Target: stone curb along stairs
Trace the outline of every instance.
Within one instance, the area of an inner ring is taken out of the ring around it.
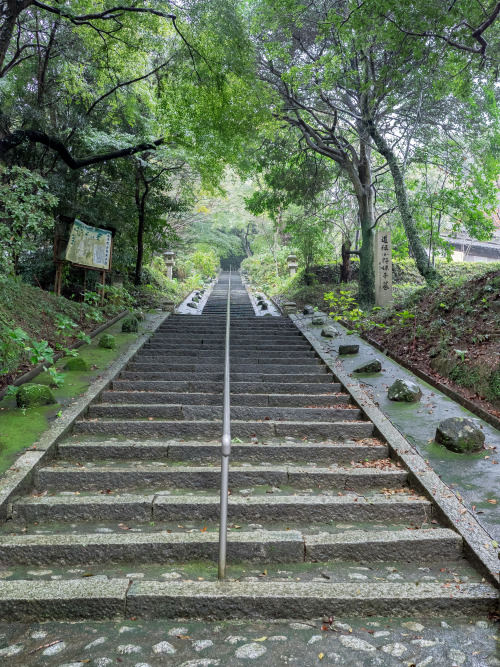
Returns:
[[[222,273],[200,316],[173,315],[160,321],[153,336],[136,347],[92,394],[86,410],[81,404],[55,441],[42,443],[26,474],[20,461],[15,484],[8,482],[2,507],[10,506],[0,533],[0,619],[12,621],[38,621],[52,619],[163,618],[301,618],[328,615],[468,615],[485,613],[496,607],[498,595],[488,563],[433,496],[432,486],[444,493],[433,471],[421,470],[408,443],[400,441],[358,387],[332,369],[331,360],[287,317],[257,317],[238,275],[232,279],[231,330],[232,451],[230,473],[228,556],[229,580],[216,582],[219,467],[227,274]]]

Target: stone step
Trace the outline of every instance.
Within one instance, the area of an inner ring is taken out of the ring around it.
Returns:
[[[368,491],[360,495],[352,493],[341,495],[287,495],[267,494],[242,496],[234,494],[228,497],[228,518],[232,521],[244,521],[285,522],[289,525],[324,523],[333,521],[352,522],[367,522],[429,524],[433,516],[431,503],[423,497],[412,494],[408,490],[395,494],[385,494]],[[15,523],[35,523],[97,521],[141,521],[146,522],[191,521],[218,522],[220,514],[220,501],[218,493],[164,495],[152,493],[118,494],[110,493],[98,494],[48,495],[24,497],[13,503],[12,518]]]
[[[82,491],[131,489],[135,488],[168,489],[180,488],[205,489],[216,489],[220,487],[220,466],[171,465],[169,466],[155,463],[139,465],[122,464],[100,466],[96,464],[90,466],[67,464],[39,469],[35,475],[35,485],[38,490]],[[268,485],[272,486],[289,485],[299,489],[318,485],[322,488],[339,490],[354,489],[358,492],[368,489],[397,489],[405,486],[407,482],[407,472],[399,467],[378,468],[333,466],[329,467],[288,465],[232,465],[229,474],[229,487],[245,487],[259,485]]]
[[[135,361],[127,363],[127,371],[143,373],[163,372],[168,373],[193,373],[200,374],[224,372],[224,360],[201,363],[192,363],[185,364],[177,361],[165,362],[159,354],[156,363],[149,363],[141,361]],[[234,362],[230,364],[231,375],[239,373],[260,373],[285,375],[318,374],[325,374],[330,373],[329,369],[324,365],[298,364],[292,360],[286,364],[282,363],[278,365]]]
[[[181,394],[173,392],[135,391],[120,391],[119,382],[117,387],[112,391],[106,391],[101,394],[102,403],[163,404],[174,404],[181,399],[184,405],[222,405],[223,399],[222,393],[217,394],[203,393],[187,393]],[[349,394],[340,394],[333,395],[315,395],[295,394],[291,395],[281,394],[231,394],[231,406],[243,406],[308,407],[330,406],[343,404],[350,405],[350,399]]]
[[[442,584],[424,583],[371,583],[254,582],[224,582],[223,586],[215,582],[153,582],[134,581],[127,594],[126,614],[139,618],[199,618],[224,620],[228,618],[298,618],[380,616],[401,617],[455,615],[467,617],[474,614],[487,613],[496,607],[498,599],[497,590],[486,584],[458,584],[451,589]]]
[[[100,403],[91,405],[88,410],[88,419],[100,418],[115,419],[138,419],[185,420],[189,421],[206,420],[215,420],[222,421],[223,414],[221,406],[202,405],[158,404],[129,404]],[[266,407],[233,406],[231,408],[231,420],[257,421],[262,420],[281,421],[327,422],[358,421],[363,419],[362,411],[353,406],[346,405],[340,408]]]
[[[251,343],[255,341],[263,343],[267,342],[272,343],[278,339],[283,343],[301,341],[307,342],[303,337],[301,332],[297,330],[297,332],[276,332],[276,334],[255,332],[243,334],[243,333],[232,334],[229,340],[243,344],[248,342]],[[203,341],[212,342],[225,341],[225,333],[215,334],[204,334],[200,333],[194,334],[187,334],[186,332],[170,333],[155,333],[155,340],[163,342],[178,341],[180,336],[184,338],[188,338],[190,343],[203,342]]]
[[[247,439],[254,437],[261,438],[284,437],[288,436],[312,439],[347,440],[369,438],[373,436],[374,428],[371,422],[314,422],[308,423],[298,422],[270,421],[257,422],[236,420],[231,422],[231,430],[233,438]],[[211,421],[115,420],[101,420],[87,421],[76,421],[74,432],[83,434],[138,437],[163,436],[161,437],[213,439],[221,436],[221,423]]]
[[[146,350],[135,355],[132,363],[136,363],[153,364],[159,361],[164,364],[170,363],[170,360],[177,364],[197,364],[201,365],[224,364],[224,354],[222,351],[215,354],[207,355],[206,351],[196,350],[196,354],[184,355],[180,355],[176,352],[170,352],[152,355],[150,351]],[[287,364],[291,363],[301,365],[319,365],[322,361],[313,355],[305,356],[306,352],[293,355],[290,354],[280,356],[246,353],[232,354],[230,358],[231,366],[234,364],[273,365]]]
[[[297,354],[303,351],[312,351],[311,345],[306,341],[298,343],[290,344],[277,342],[270,344],[261,343],[245,344],[231,344],[230,348],[231,354],[239,353],[244,354],[248,351],[261,351],[265,353],[280,352],[285,352],[289,354]],[[186,343],[164,343],[153,338],[150,342],[145,344],[142,350],[152,350],[155,355],[157,350],[170,351],[186,351]],[[195,351],[204,351],[210,354],[214,351],[224,351],[225,347],[224,341],[213,343],[209,342],[201,343],[193,343],[188,349]]]
[[[331,396],[338,394],[341,390],[341,385],[334,381],[329,383],[275,382],[231,382],[232,395],[248,393],[257,394],[267,393],[293,397],[299,395],[310,394],[315,402],[317,395]],[[112,381],[112,391],[168,391],[186,393],[211,393],[216,392],[223,393],[223,381],[218,382],[187,380],[183,381],[141,380],[130,381],[122,379]]]
[[[218,381],[223,382],[224,371],[210,373],[198,372],[154,372],[124,371],[120,374],[120,378],[132,380],[153,380],[174,381],[195,380],[199,382],[203,381],[207,382]],[[246,373],[230,372],[231,383],[235,382],[269,382],[286,383],[290,378],[290,374],[260,373]],[[327,383],[332,382],[333,375],[329,371],[321,372],[319,371],[314,373],[307,373],[303,372],[293,374],[293,379],[295,383],[299,382],[310,383]]]
[[[194,442],[152,441],[142,439],[138,442],[107,440],[101,442],[89,441],[66,441],[58,445],[58,454],[63,460],[90,461],[111,459],[118,460],[157,461],[161,460],[178,461],[193,461],[219,463],[221,455],[221,442],[205,443]],[[346,442],[342,443],[316,443],[312,446],[306,443],[293,443],[289,442],[260,445],[251,443],[233,443],[231,449],[231,461],[260,462],[282,462],[303,461],[327,464],[347,464],[353,461],[372,461],[388,458],[388,447],[375,441],[367,443]]]
[[[369,583],[265,582],[249,582],[227,581],[222,585],[217,582],[135,581],[125,578],[100,580],[90,577],[63,581],[34,581],[30,580],[0,581],[0,620],[7,622],[36,622],[52,620],[87,620],[129,618],[156,620],[160,618],[222,620],[229,618],[284,618],[301,620],[305,618],[389,616],[394,617],[437,616],[442,615],[467,617],[492,612],[498,601],[497,591],[490,585],[476,583],[455,585],[452,589],[440,583]]]
[[[305,535],[299,530],[273,531],[259,530],[228,533],[227,552],[228,562],[287,563],[343,561],[355,562],[412,561],[418,552],[418,561],[423,563],[445,561],[447,565],[462,558],[462,538],[456,533],[448,529],[373,531],[350,531]],[[0,566],[20,565],[85,565],[115,563],[158,563],[163,564],[195,560],[218,561],[219,533],[197,531],[190,533],[161,531],[145,533],[129,532],[98,534],[28,535],[0,536]]]

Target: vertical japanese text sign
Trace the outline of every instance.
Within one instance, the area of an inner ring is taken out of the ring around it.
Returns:
[[[374,255],[375,263],[375,301],[377,306],[386,306],[391,302],[393,297],[392,290],[392,262],[391,231],[377,230],[375,234],[375,251]]]

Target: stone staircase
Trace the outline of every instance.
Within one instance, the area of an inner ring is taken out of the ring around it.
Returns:
[[[80,619],[120,617],[147,618],[299,618],[336,615],[468,615],[490,611],[498,594],[465,559],[460,535],[437,521],[432,502],[410,489],[406,471],[390,458],[387,443],[378,440],[374,428],[288,317],[256,317],[239,275],[232,277],[231,329],[232,453],[230,464],[228,581],[217,583],[220,439],[222,424],[222,392],[227,274],[222,274],[200,316],[169,316],[97,402],[90,405],[86,419],[77,422],[72,434],[58,445],[57,458],[37,471],[32,492],[14,501],[11,516],[0,533],[0,618],[5,620]]]

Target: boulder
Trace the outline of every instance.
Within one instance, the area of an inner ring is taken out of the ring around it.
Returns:
[[[481,451],[483,448],[485,437],[483,431],[471,419],[464,417],[452,417],[444,420],[440,422],[436,430],[435,441],[450,450],[459,453],[471,453]]]
[[[311,305],[305,305],[302,312],[303,312],[304,315],[313,315],[315,311],[313,306]]]
[[[107,349],[114,349],[116,346],[116,342],[115,337],[109,334],[104,334],[100,337],[99,342],[99,347]]]
[[[339,349],[338,354],[340,355],[357,354],[359,351],[359,345],[355,344],[345,344],[343,345],[339,345]]]
[[[372,373],[381,372],[382,368],[381,362],[377,358],[373,358],[359,366],[352,371],[355,373]]]
[[[130,316],[132,317],[127,317],[123,320],[122,325],[122,332],[129,333],[138,332],[139,325],[139,321],[136,317]]]
[[[268,306],[267,303],[263,302],[262,301],[259,305],[262,311],[263,310],[268,310]]]
[[[398,379],[388,388],[388,398],[393,401],[410,403],[420,401],[422,394],[420,387],[416,384],[406,379]]]
[[[194,302],[192,301],[186,304],[188,308],[189,307],[195,309],[197,308],[197,304]]]
[[[327,320],[327,316],[323,314],[316,314],[312,319],[312,324],[315,325],[323,325],[325,324]]]
[[[16,400],[18,408],[31,408],[54,404],[56,403],[56,401],[51,390],[47,385],[33,384],[25,384],[20,387],[16,394]]]
[[[66,361],[64,369],[68,371],[89,371],[91,368],[89,362],[80,356],[70,356]]]
[[[336,329],[333,325],[328,325],[324,327],[323,328],[321,332],[321,336],[329,338],[333,338],[337,336],[338,335],[338,331]]]

